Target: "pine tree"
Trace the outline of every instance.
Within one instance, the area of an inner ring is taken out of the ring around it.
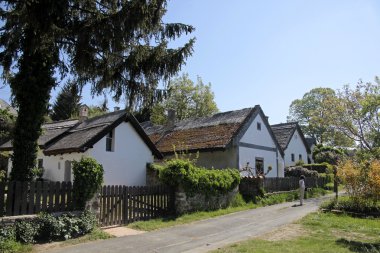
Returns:
[[[53,103],[51,118],[54,121],[69,119],[69,118],[77,116],[79,111],[81,96],[81,90],[79,86],[73,82],[67,82],[64,86],[58,95],[54,104]]]
[[[195,29],[191,26],[178,23],[163,24],[162,18],[166,11],[167,0],[62,0],[58,1],[44,0],[30,0],[20,1],[8,0],[0,4],[0,15],[2,20],[0,34],[0,62],[3,68],[3,78],[9,83],[19,111],[14,132],[13,147],[13,160],[12,179],[24,181],[32,178],[31,168],[35,166],[38,139],[52,88],[57,85],[56,79],[64,77],[68,73],[75,77],[75,82],[80,85],[91,83],[93,94],[101,94],[105,89],[113,94],[115,101],[124,96],[131,107],[134,102],[144,100],[155,88],[159,79],[167,79],[177,73],[182,65],[192,52],[194,39],[190,39],[186,44],[178,48],[168,48],[168,42],[184,34],[190,33]]]

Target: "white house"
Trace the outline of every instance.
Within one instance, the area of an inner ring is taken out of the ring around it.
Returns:
[[[309,145],[307,143],[302,131],[297,122],[291,122],[289,123],[285,123],[273,125],[271,127],[275,136],[277,140],[284,152],[285,167],[293,166],[296,162],[301,160],[305,163],[308,163],[308,157],[310,153]]]
[[[199,157],[196,164],[209,168],[242,168],[246,166],[251,167],[254,172],[257,170],[263,173],[268,173],[266,177],[284,177],[284,170],[283,151],[278,143],[260,106],[240,110],[218,113],[209,117],[192,119],[178,122],[172,122],[164,126],[152,125],[152,122],[145,122],[141,124],[148,135],[161,153],[167,158],[173,157],[175,147],[176,152],[185,152],[194,153],[199,152]]]
[[[71,161],[76,160],[80,160],[82,156],[95,158],[103,167],[105,171],[104,180],[107,185],[146,185],[146,164],[153,162],[154,158],[162,158],[161,154],[145,133],[136,119],[130,114],[124,111],[117,111],[89,119],[83,117],[79,120],[69,120],[50,123],[43,125],[43,132],[38,141],[40,149],[38,153],[38,166],[44,168],[44,173],[43,178],[54,181],[71,181],[73,178],[71,167]],[[10,141],[0,146],[0,151],[12,151],[12,146]],[[11,169],[11,163],[9,163],[9,172]]]

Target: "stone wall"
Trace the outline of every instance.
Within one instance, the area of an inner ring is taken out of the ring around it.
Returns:
[[[238,187],[232,191],[226,194],[222,194],[215,196],[207,196],[203,194],[196,194],[192,196],[188,196],[182,189],[178,189],[175,194],[175,208],[176,214],[182,214],[190,212],[198,211],[215,210],[222,208],[226,208],[231,202],[235,196],[238,192]]]

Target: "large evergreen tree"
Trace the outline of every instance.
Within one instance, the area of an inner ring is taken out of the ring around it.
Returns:
[[[81,96],[81,89],[76,83],[72,82],[67,82],[64,86],[58,95],[55,102],[52,107],[51,119],[54,121],[63,120],[68,119],[74,116],[78,116],[80,104]]]
[[[195,29],[191,26],[177,23],[171,24],[163,23],[162,18],[166,11],[167,0],[61,0],[57,1],[47,0],[30,0],[20,1],[10,0],[1,2],[0,7],[1,24],[0,39],[0,62],[3,68],[3,78],[9,83],[19,110],[14,133],[13,145],[14,151],[12,178],[16,180],[30,180],[32,176],[31,169],[35,164],[38,139],[50,96],[51,89],[56,86],[56,78],[61,78],[66,74],[70,73],[78,84],[91,83],[93,94],[101,94],[105,88],[113,94],[115,99],[125,96],[130,106],[137,100],[142,100],[156,88],[157,81],[161,78],[166,79],[178,72],[185,59],[191,55],[194,42],[193,38],[182,47],[173,49],[168,48],[168,42],[175,39],[184,33],[190,33]]]

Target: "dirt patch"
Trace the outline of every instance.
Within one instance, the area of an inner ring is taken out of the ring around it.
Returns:
[[[102,230],[107,233],[116,237],[121,237],[131,235],[135,235],[140,234],[145,232],[146,231],[141,231],[135,230],[125,227],[114,227],[110,228],[104,229]]]
[[[353,232],[338,230],[332,230],[331,233],[332,234],[336,237],[341,238],[348,240],[375,240],[379,238],[377,238],[373,236],[369,236],[363,233]]]
[[[277,229],[267,233],[257,238],[259,239],[269,241],[292,240],[290,239],[292,239],[309,234],[310,233],[299,224],[288,224],[290,225],[283,226]]]

